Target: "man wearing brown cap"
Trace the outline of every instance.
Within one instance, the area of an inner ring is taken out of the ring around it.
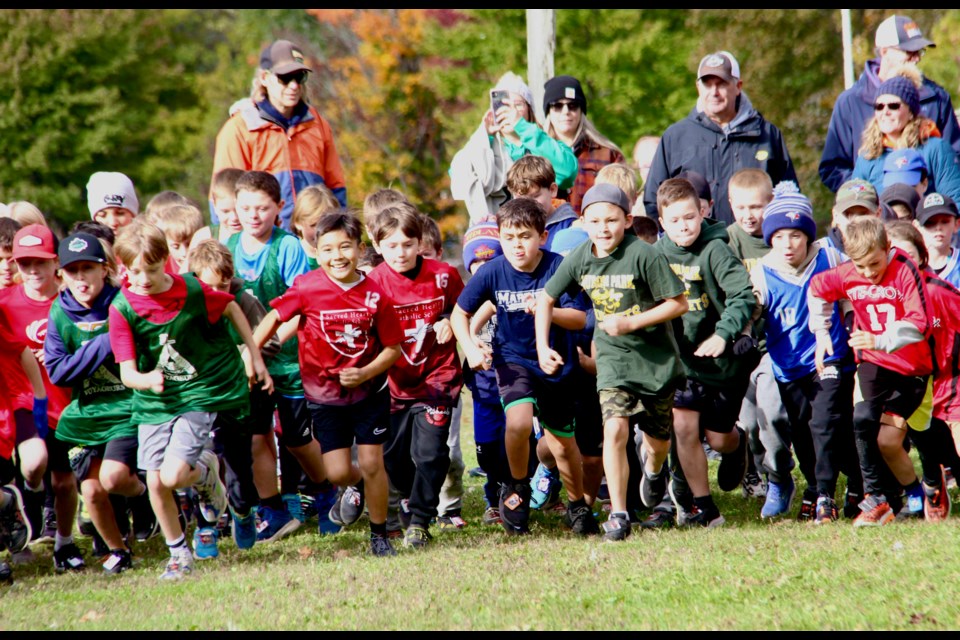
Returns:
[[[230,107],[230,117],[217,136],[213,175],[226,168],[266,171],[275,176],[281,185],[283,205],[280,215],[281,226],[288,231],[297,193],[312,185],[324,185],[332,191],[342,206],[346,206],[346,190],[343,171],[334,143],[332,130],[326,119],[305,100],[305,87],[312,69],[308,66],[302,48],[287,40],[276,40],[262,51],[251,98],[242,99]],[[216,223],[216,215],[211,205],[211,215]]]
[[[935,43],[924,37],[917,24],[908,16],[892,15],[882,22],[876,31],[875,44],[878,57],[867,61],[862,74],[854,85],[840,94],[833,109],[819,167],[820,180],[834,193],[851,176],[861,142],[862,131],[874,114],[876,92],[881,83],[889,78],[893,69],[904,64],[919,64],[927,47],[936,47]],[[920,91],[920,115],[935,122],[944,140],[960,154],[960,131],[949,93],[929,78],[924,77]]]
[[[734,220],[727,196],[727,183],[733,174],[743,168],[756,168],[766,171],[774,184],[784,180],[798,181],[782,135],[778,128],[764,119],[743,91],[739,63],[727,50],[705,55],[698,67],[696,85],[699,97],[696,107],[683,119],[668,127],[654,156],[645,186],[643,201],[648,216],[657,218],[656,194],[660,183],[686,170],[695,171],[706,178],[715,203],[713,217],[728,224]]]

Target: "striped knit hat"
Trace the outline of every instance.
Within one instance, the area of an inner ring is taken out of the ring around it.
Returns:
[[[791,181],[782,181],[774,188],[774,198],[765,209],[762,230],[765,243],[771,246],[771,238],[776,231],[786,228],[801,230],[808,236],[811,242],[816,239],[817,229],[813,216],[812,206],[808,198],[800,192],[795,182]]]

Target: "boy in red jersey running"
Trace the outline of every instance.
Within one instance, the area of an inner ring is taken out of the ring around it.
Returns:
[[[385,372],[401,355],[402,330],[382,288],[356,269],[363,250],[360,220],[347,212],[337,212],[323,215],[316,225],[318,269],[297,277],[290,288],[270,302],[271,310],[257,328],[254,340],[261,346],[284,323],[298,316],[299,361],[304,392],[313,421],[313,431],[323,453],[323,461],[329,480],[361,498],[356,508],[362,511],[364,495],[369,511],[371,534],[371,554],[378,556],[390,556],[396,553],[387,537],[386,527],[388,482],[383,460],[383,446],[388,438],[390,396],[384,384]],[[342,501],[338,501],[330,510],[330,520],[343,523],[340,512]],[[351,462],[351,448],[355,440],[358,446],[359,468]]]

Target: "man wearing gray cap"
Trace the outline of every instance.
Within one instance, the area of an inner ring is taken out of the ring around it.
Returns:
[[[906,15],[892,15],[882,22],[876,31],[875,44],[878,57],[867,61],[863,72],[855,84],[840,94],[833,109],[819,167],[820,180],[835,193],[851,176],[860,146],[863,130],[874,115],[876,92],[881,83],[891,77],[892,70],[903,64],[917,65],[922,58],[927,47],[936,47],[935,43],[924,37],[916,23]],[[949,93],[930,79],[924,77],[920,91],[920,115],[935,122],[943,138],[960,154],[960,131]]]
[[[739,64],[732,54],[725,50],[705,55],[698,67],[696,85],[699,97],[696,107],[683,119],[670,126],[665,132],[652,162],[644,190],[643,202],[648,216],[657,219],[656,194],[660,183],[686,170],[696,171],[706,178],[715,203],[713,217],[728,224],[734,220],[727,196],[727,183],[733,174],[743,168],[756,168],[766,171],[774,184],[786,180],[798,181],[780,129],[766,120],[754,107],[743,90]]]

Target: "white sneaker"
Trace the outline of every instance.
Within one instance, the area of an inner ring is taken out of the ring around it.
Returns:
[[[199,509],[205,520],[210,523],[218,523],[221,514],[225,513],[228,505],[225,487],[219,478],[219,462],[215,453],[209,449],[205,449],[198,460],[207,467],[208,471],[205,479],[194,485],[199,497]]]
[[[179,580],[192,573],[193,567],[193,556],[189,548],[185,546],[172,552],[164,571],[159,578],[161,580]]]

